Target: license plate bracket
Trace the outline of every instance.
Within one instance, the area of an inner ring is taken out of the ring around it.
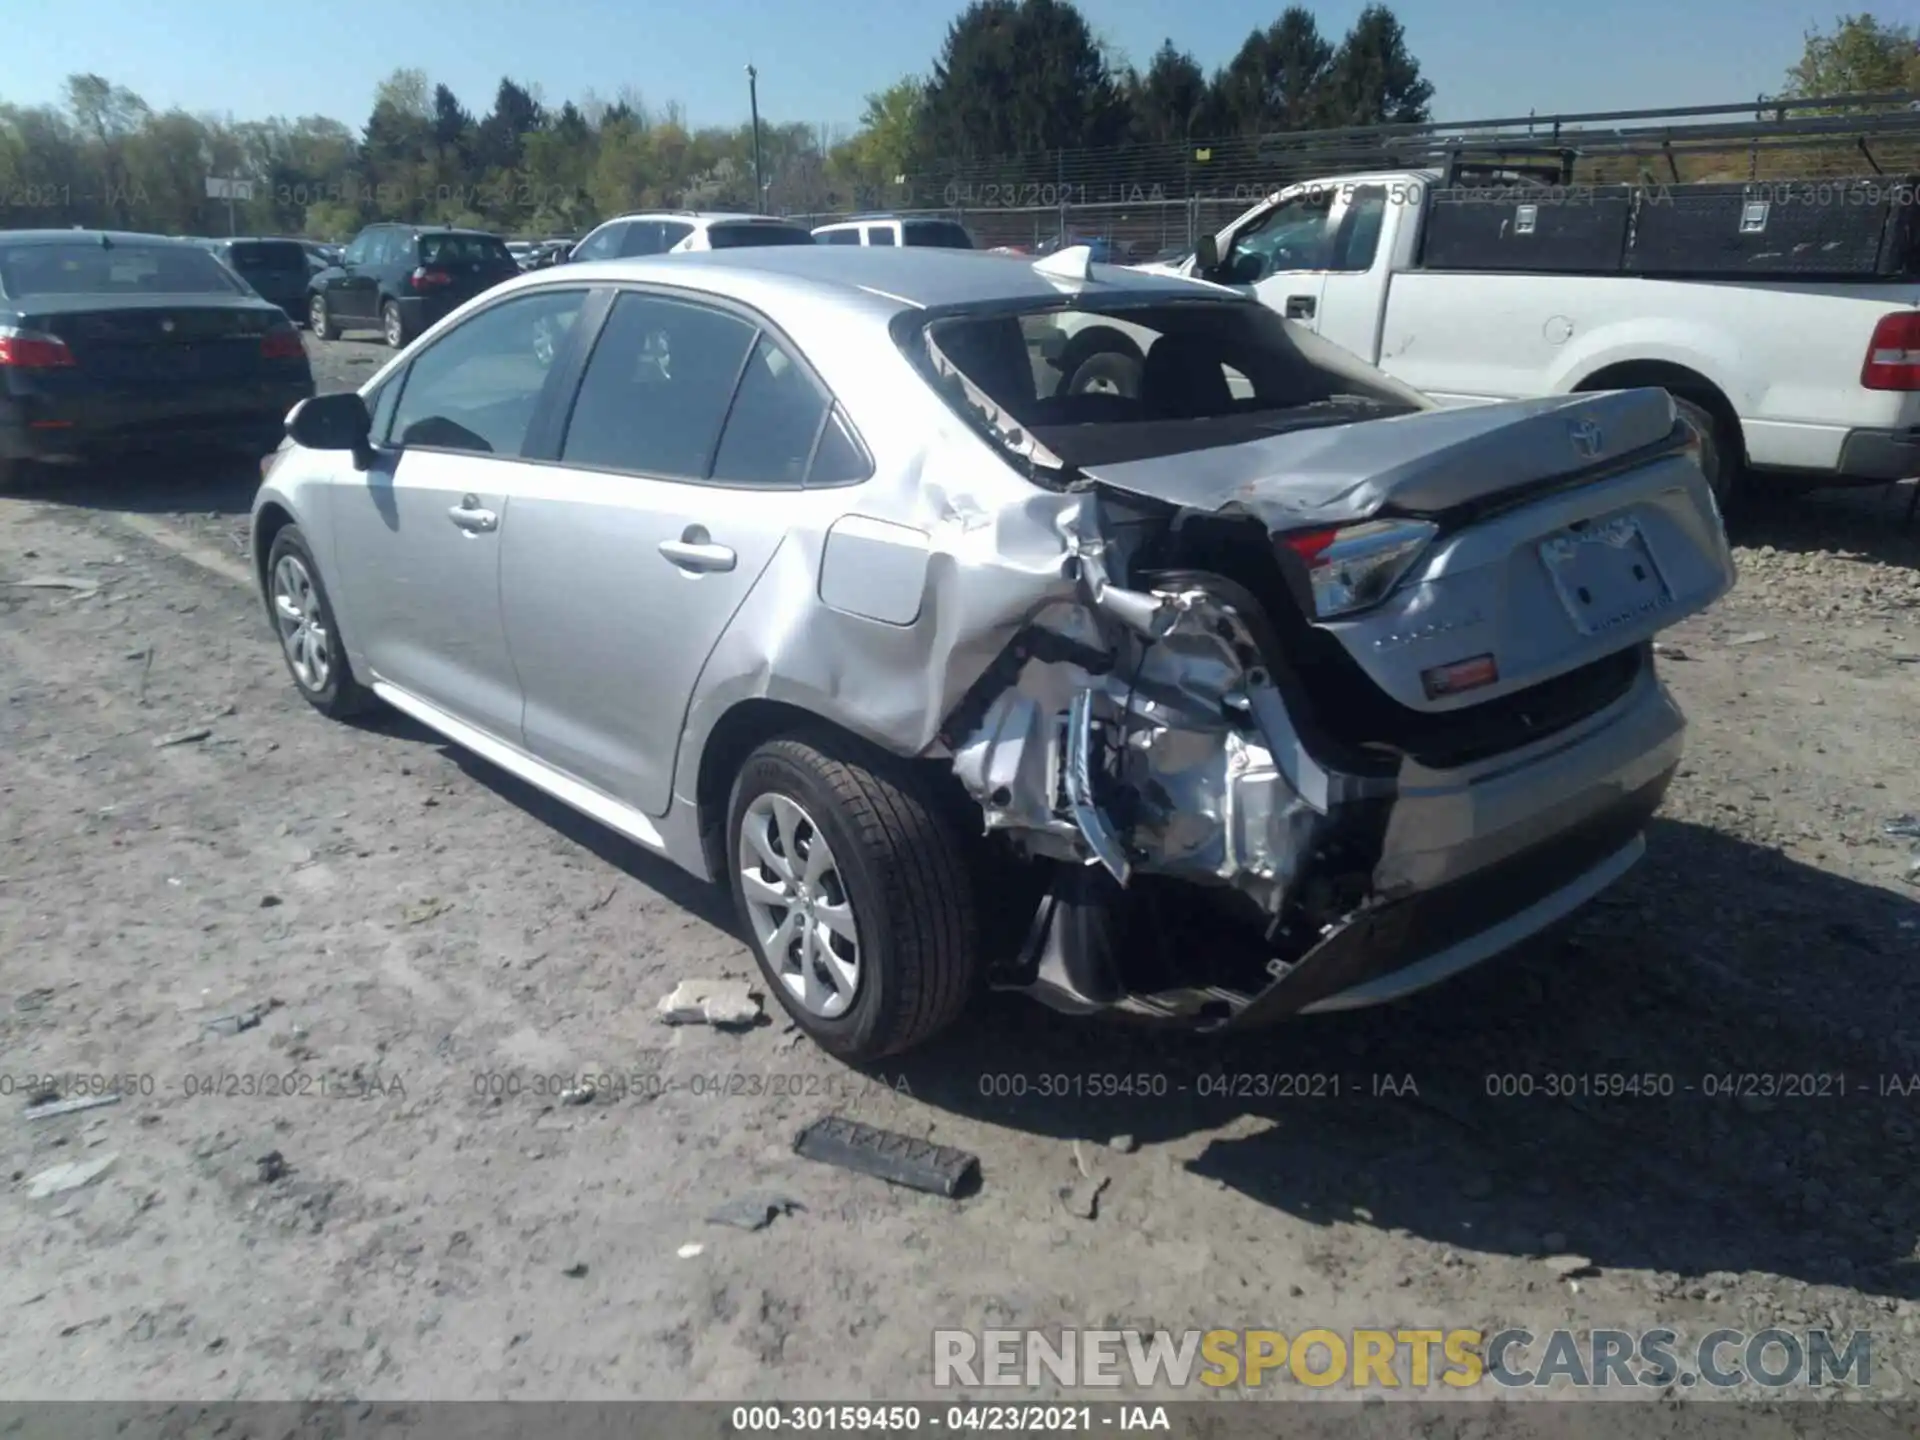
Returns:
[[[1584,635],[1600,634],[1671,606],[1673,594],[1636,517],[1626,513],[1557,532],[1538,544],[1538,553],[1573,624]]]

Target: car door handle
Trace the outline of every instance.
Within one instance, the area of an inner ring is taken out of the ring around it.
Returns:
[[[499,521],[496,513],[481,506],[476,496],[469,495],[448,511],[449,517],[456,526],[470,534],[491,532],[497,529]]]
[[[1285,304],[1285,317],[1291,319],[1299,319],[1312,318],[1316,311],[1316,298],[1309,295],[1295,295],[1287,297]]]
[[[736,566],[737,556],[732,549],[712,542],[704,526],[689,526],[679,540],[662,541],[658,547],[660,553],[675,566],[690,573],[729,572]]]

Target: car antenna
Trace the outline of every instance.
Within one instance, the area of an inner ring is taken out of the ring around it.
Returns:
[[[1032,267],[1036,273],[1050,277],[1084,282],[1093,280],[1091,269],[1093,261],[1092,246],[1083,244],[1064,248],[1035,262]]]

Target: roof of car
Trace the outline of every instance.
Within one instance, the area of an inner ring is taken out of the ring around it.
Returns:
[[[21,244],[77,243],[98,245],[107,244],[145,244],[190,245],[197,243],[194,237],[176,237],[139,232],[107,231],[71,228],[61,229],[0,230],[0,243]]]
[[[689,210],[655,210],[623,214],[610,218],[606,223],[642,220],[670,220],[703,223],[739,222],[785,224],[795,223],[776,216],[747,212],[704,212]]]
[[[956,305],[1055,301],[1078,292],[1077,283],[986,252],[932,248],[877,249],[866,247],[781,246],[758,247],[592,262],[567,270],[568,279],[627,278],[698,287],[747,301],[773,290],[816,295],[838,289],[889,302],[896,308],[933,309]],[[1233,293],[1187,279],[1144,273],[1118,266],[1093,265],[1089,283],[1096,294],[1136,300],[1200,298],[1205,291],[1221,296]]]

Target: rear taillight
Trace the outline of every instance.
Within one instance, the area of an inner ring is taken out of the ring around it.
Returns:
[[[290,360],[304,357],[304,350],[298,333],[289,326],[280,326],[270,330],[262,337],[260,354],[263,360]]]
[[[421,267],[415,269],[410,276],[410,285],[416,290],[435,289],[452,283],[452,276],[444,270]]]
[[[20,369],[42,369],[73,368],[76,362],[66,343],[57,336],[8,326],[0,325],[0,367]]]
[[[1864,388],[1887,391],[1920,391],[1920,311],[1906,311],[1886,315],[1876,325],[1861,374],[1861,383]]]
[[[1329,619],[1363,610],[1385,598],[1420,558],[1438,530],[1430,522],[1407,520],[1381,520],[1352,525],[1295,532],[1280,537],[1280,543],[1305,564],[1317,619]]]

